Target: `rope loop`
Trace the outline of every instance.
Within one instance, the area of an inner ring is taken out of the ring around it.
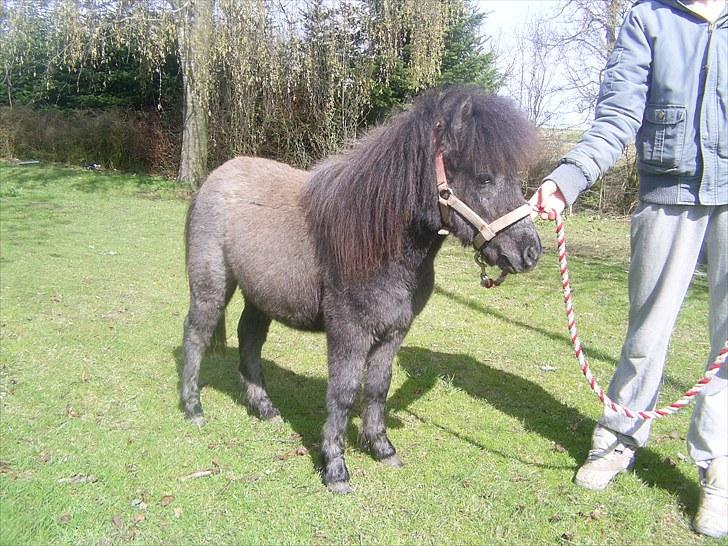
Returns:
[[[618,414],[632,419],[641,420],[657,419],[675,413],[689,404],[706,386],[718,372],[728,356],[728,340],[715,361],[707,369],[704,376],[692,387],[683,394],[680,399],[660,409],[638,411],[623,406],[610,399],[597,382],[590,369],[579,339],[577,329],[568,269],[563,219],[557,214],[555,221],[556,227],[557,252],[560,269],[567,323],[569,334],[579,366],[591,389],[605,406]]]

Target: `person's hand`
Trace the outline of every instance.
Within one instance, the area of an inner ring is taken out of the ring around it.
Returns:
[[[566,205],[565,199],[561,191],[555,183],[550,180],[546,180],[542,184],[529,200],[529,203],[534,210],[533,214],[543,219],[555,220],[557,215],[563,211]]]

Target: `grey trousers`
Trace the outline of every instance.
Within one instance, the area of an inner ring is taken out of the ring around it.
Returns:
[[[631,261],[629,271],[629,292],[630,304],[628,328],[619,363],[607,392],[608,396],[620,404],[637,410],[654,409],[662,381],[668,342],[680,308],[696,266],[701,247],[704,243],[710,300],[709,321],[710,353],[707,364],[712,363],[728,338],[728,206],[670,206],[642,203],[633,215],[631,223]],[[689,454],[698,465],[705,468],[713,458],[728,455],[728,364],[721,367],[720,371],[696,399],[687,440]],[[651,422],[628,419],[606,409],[599,424],[624,435],[638,447],[647,443]],[[705,334],[696,331],[695,337],[698,341]]]

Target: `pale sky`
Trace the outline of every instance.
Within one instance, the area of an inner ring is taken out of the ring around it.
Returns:
[[[516,48],[515,32],[523,26],[529,18],[544,16],[555,11],[563,2],[559,0],[478,0],[478,6],[481,12],[488,15],[482,29],[489,41],[485,49],[491,49],[496,52],[500,61],[506,63],[510,60],[508,55]],[[581,126],[584,121],[584,115],[574,112],[563,111],[549,124],[560,126]],[[567,104],[574,104],[566,100]],[[560,106],[555,110],[561,110]]]
[[[529,16],[533,16],[552,9],[559,4],[559,0],[478,0],[478,4],[482,13],[489,13],[485,25],[485,29],[486,33],[496,39],[501,35],[505,38],[521,23],[526,20]]]

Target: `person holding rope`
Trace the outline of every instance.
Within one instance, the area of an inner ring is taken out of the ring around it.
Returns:
[[[710,299],[709,324],[711,348],[708,363],[713,363],[728,337],[728,18],[727,0],[640,0],[629,9],[604,71],[593,123],[576,146],[562,158],[529,201],[543,219],[553,219],[619,159],[626,145],[636,138],[640,202],[631,219],[631,258],[628,281],[630,304],[628,326],[619,362],[607,394],[615,402],[641,411],[655,408],[662,380],[669,337],[702,248],[705,252]],[[698,466],[701,486],[700,504],[692,527],[699,533],[723,538],[728,532],[728,381],[725,364],[696,398],[687,439],[689,454]],[[647,443],[651,421],[630,419],[606,409],[594,431],[589,456],[574,476],[577,485],[598,491],[606,487],[615,476],[634,467],[636,451]]]

